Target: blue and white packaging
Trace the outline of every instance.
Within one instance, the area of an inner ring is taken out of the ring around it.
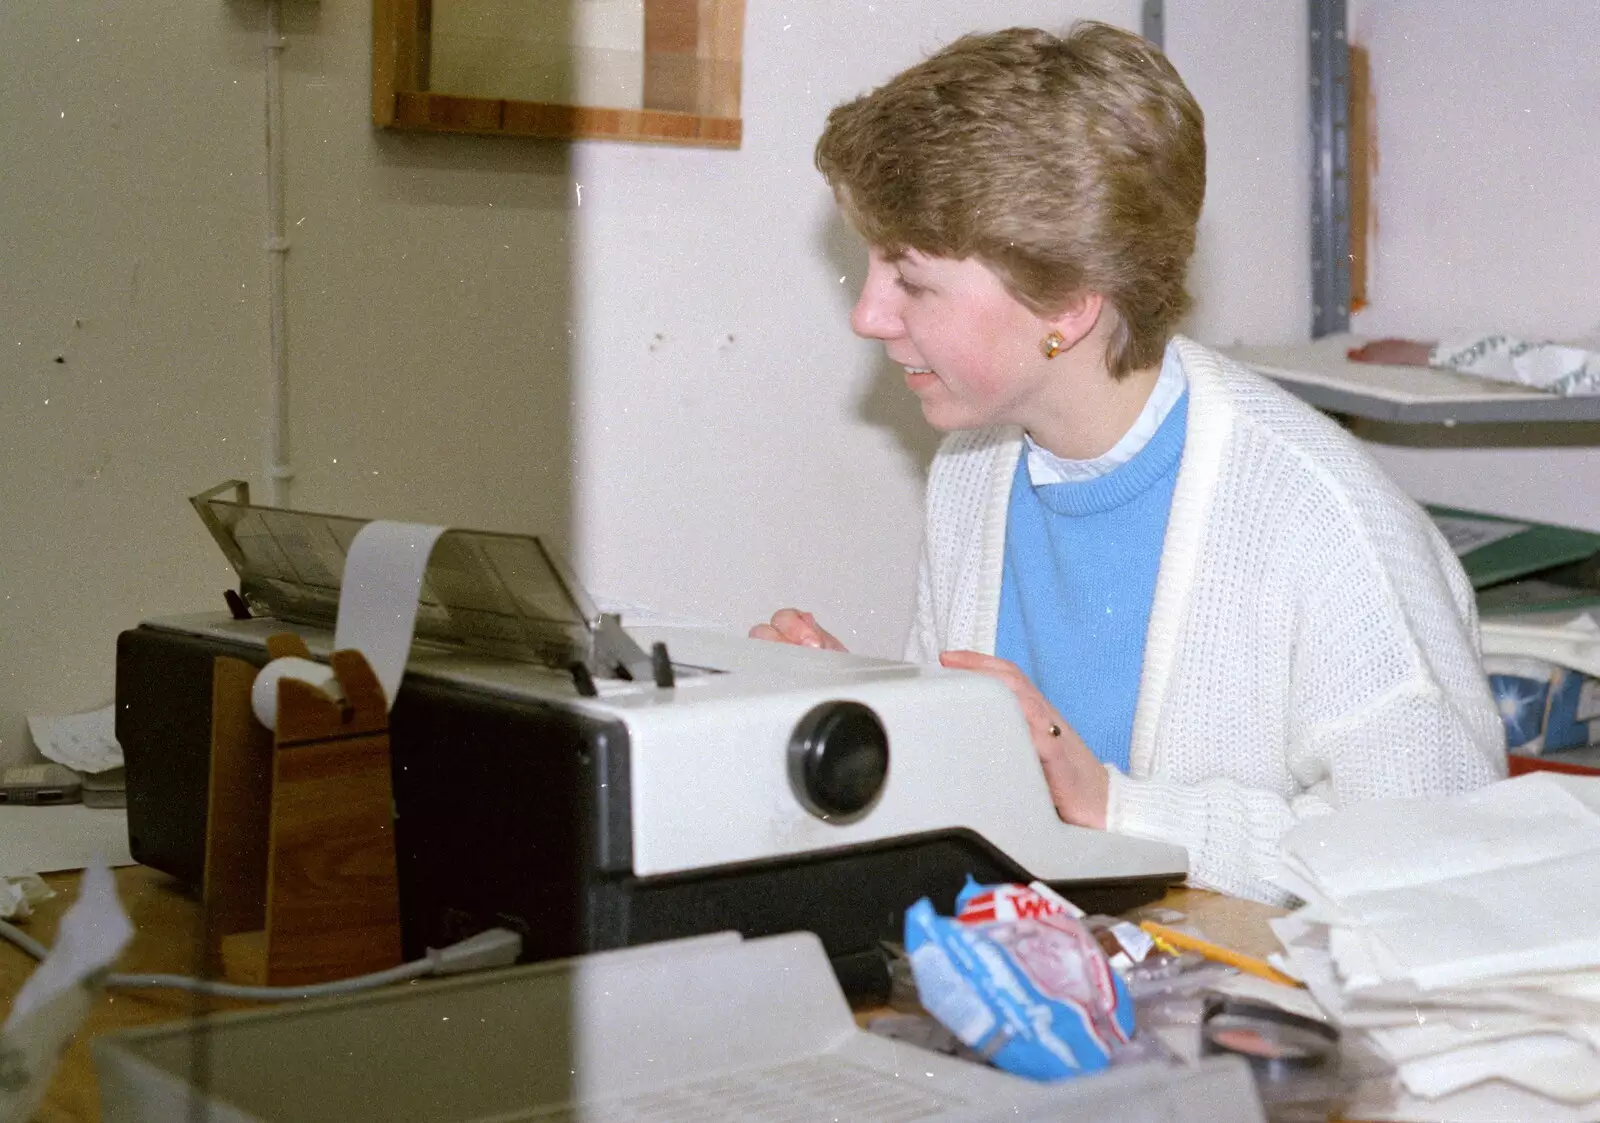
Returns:
[[[1108,1067],[1114,1050],[1132,1040],[1135,1027],[1132,999],[1091,932],[1077,917],[1062,913],[974,923],[938,915],[926,897],[906,911],[905,946],[923,1007],[956,1036],[1002,1070],[1044,1082],[1098,1072]]]
[[[1506,728],[1507,748],[1532,756],[1595,743],[1600,724],[1593,719],[1600,715],[1600,681],[1573,669],[1544,660],[1523,656],[1485,656],[1483,663],[1496,704]]]

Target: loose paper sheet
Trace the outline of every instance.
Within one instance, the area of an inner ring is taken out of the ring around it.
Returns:
[[[42,1097],[61,1052],[87,1016],[90,996],[84,981],[113,964],[132,935],[132,926],[118,899],[108,868],[97,862],[86,869],[77,900],[62,917],[55,944],[44,962],[30,975],[19,992],[0,1034],[0,1123],[21,1123],[29,1118]]]
[[[47,758],[80,772],[97,773],[123,767],[124,762],[122,750],[115,737],[113,704],[93,711],[57,717],[29,716],[27,720],[34,746]]]
[[[1480,548],[1530,529],[1529,525],[1511,522],[1455,516],[1434,515],[1433,519],[1456,555],[1460,557]]]
[[[1378,802],[1351,807],[1294,828],[1285,838],[1286,883],[1304,886],[1313,905],[1272,923],[1290,963],[1358,1048],[1375,1047],[1398,1071],[1368,1079],[1347,1114],[1354,1118],[1419,1120],[1596,1119],[1600,1101],[1600,934],[1592,919],[1600,913],[1600,813],[1600,781],[1537,773],[1443,800]]]
[[[1336,814],[1307,820],[1287,833],[1283,841],[1286,865],[1336,903],[1352,895],[1433,884],[1442,880],[1590,852],[1600,860],[1600,818],[1561,782],[1536,772],[1446,800],[1373,801],[1346,808]]]

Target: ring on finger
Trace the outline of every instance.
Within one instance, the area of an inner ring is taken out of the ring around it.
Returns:
[[[1051,723],[1048,727],[1048,732],[1051,737],[1058,738],[1062,735],[1062,731],[1060,725],[1056,723]]]

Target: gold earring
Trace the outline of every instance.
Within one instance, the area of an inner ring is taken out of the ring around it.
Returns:
[[[1046,359],[1053,359],[1065,349],[1066,339],[1057,331],[1051,331],[1041,342],[1041,351]]]

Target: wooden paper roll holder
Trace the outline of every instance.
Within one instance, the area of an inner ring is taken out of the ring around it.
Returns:
[[[357,650],[334,651],[329,660],[346,699],[338,703],[307,683],[280,679],[276,730],[268,730],[254,716],[250,698],[257,668],[239,659],[218,656],[214,664],[211,757],[204,880],[208,954],[220,958],[222,974],[231,981],[260,985],[295,986],[340,979],[396,966],[402,961],[387,702],[382,688],[364,657]],[[266,641],[271,657],[310,656],[301,637],[283,633]]]

